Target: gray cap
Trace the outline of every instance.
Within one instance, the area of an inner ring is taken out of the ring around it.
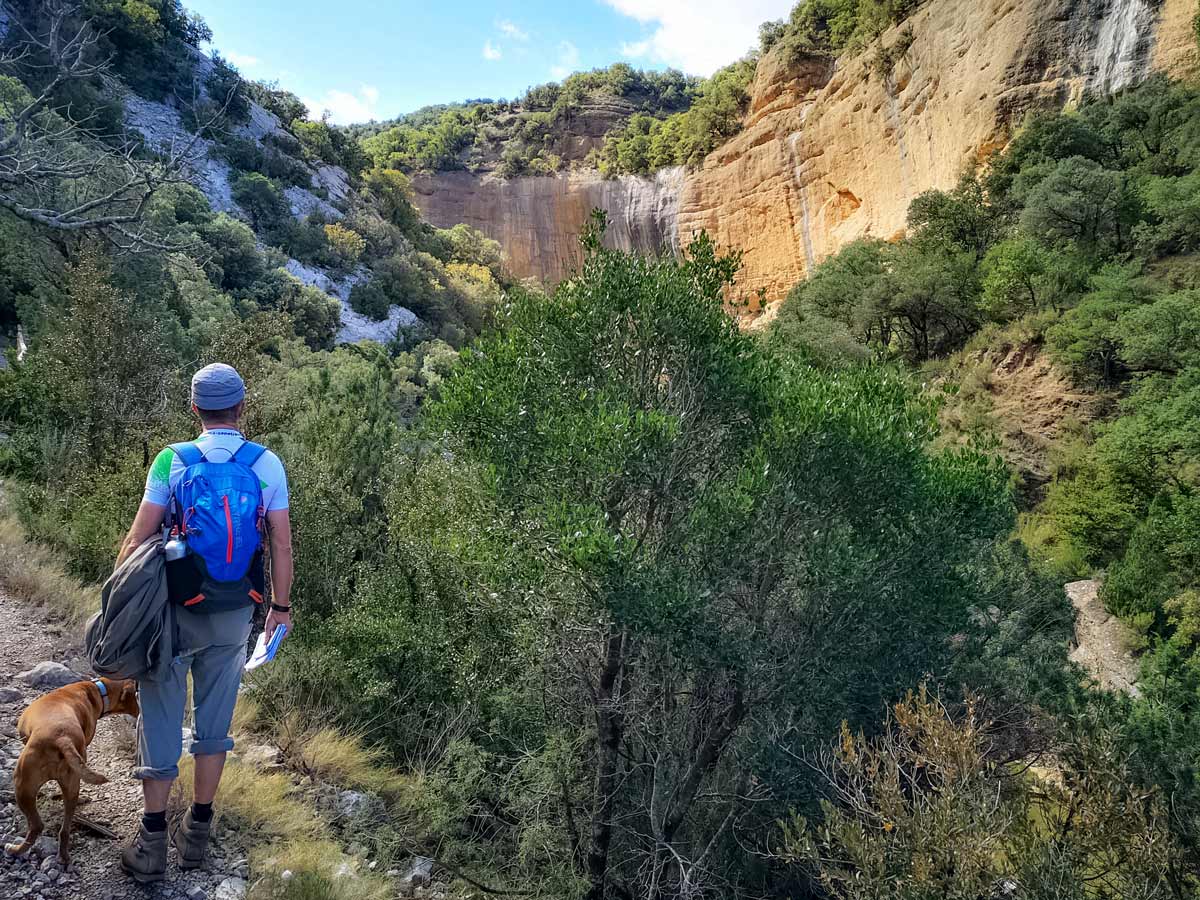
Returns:
[[[233,367],[222,363],[215,363],[204,367],[195,373],[191,382],[191,398],[194,405],[201,410],[224,410],[235,406],[245,398],[245,386],[241,377]]]

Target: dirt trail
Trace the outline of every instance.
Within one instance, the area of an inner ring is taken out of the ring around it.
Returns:
[[[1099,596],[1099,581],[1088,580],[1066,584],[1065,589],[1076,611],[1076,646],[1071,650],[1070,659],[1084,667],[1105,689],[1126,692],[1137,697],[1138,665],[1129,649],[1129,631],[1126,625],[1106,610]]]
[[[38,845],[25,858],[14,858],[0,850],[0,899],[15,900],[237,900],[245,894],[246,855],[236,834],[217,823],[212,857],[202,870],[184,873],[175,868],[173,851],[167,880],[160,885],[139,886],[124,876],[117,863],[120,848],[136,828],[140,815],[140,783],[130,778],[135,752],[134,721],[125,716],[103,717],[88,753],[88,766],[110,778],[106,785],[83,785],[78,816],[105,826],[120,836],[118,841],[102,837],[76,824],[73,840],[71,869],[61,872],[57,857],[57,831],[61,818],[61,804],[54,782],[44,787],[38,804],[47,828]],[[17,735],[16,720],[27,704],[48,689],[30,687],[16,676],[43,661],[58,661],[81,675],[89,675],[77,634],[69,633],[46,612],[0,592],[0,834],[6,843],[24,832],[25,820],[13,803],[11,773],[22,746]]]

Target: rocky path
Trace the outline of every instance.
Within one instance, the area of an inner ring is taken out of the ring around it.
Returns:
[[[88,754],[89,767],[109,777],[107,785],[83,785],[78,815],[118,834],[119,840],[108,839],[76,823],[70,868],[62,871],[57,856],[57,832],[61,817],[61,803],[54,782],[44,786],[38,802],[47,830],[28,856],[16,859],[0,850],[0,897],[4,900],[228,900],[239,900],[246,891],[247,855],[239,835],[217,824],[212,857],[203,869],[184,874],[174,867],[173,853],[167,880],[160,885],[139,886],[123,875],[117,863],[120,848],[136,828],[140,815],[140,784],[128,776],[134,761],[135,735],[133,720],[123,715],[102,718]],[[77,635],[69,634],[42,611],[0,593],[0,833],[5,844],[24,834],[25,820],[13,802],[11,775],[22,746],[16,731],[16,719],[31,700],[54,687],[55,672],[63,678],[62,665],[81,676],[89,675]],[[48,661],[43,676],[20,675]]]
[[[1117,618],[1108,612],[1099,596],[1099,582],[1091,580],[1068,583],[1065,590],[1076,611],[1076,644],[1069,657],[1089,672],[1101,686],[1108,690],[1121,691],[1137,696],[1138,665],[1131,652],[1128,627]]]

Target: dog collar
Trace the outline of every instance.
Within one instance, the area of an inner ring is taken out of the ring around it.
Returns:
[[[102,714],[110,711],[110,699],[107,688],[101,680],[95,678],[92,682],[98,689],[102,699]]]

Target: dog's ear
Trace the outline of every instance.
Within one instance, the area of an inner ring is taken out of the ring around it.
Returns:
[[[132,705],[136,702],[137,690],[137,681],[129,680],[121,682],[121,688],[119,700],[119,705],[126,708]]]

